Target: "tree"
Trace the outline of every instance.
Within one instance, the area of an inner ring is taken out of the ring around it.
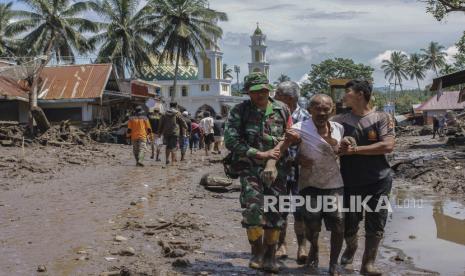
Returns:
[[[228,66],[225,62],[223,65],[223,78],[226,79],[233,79],[233,72],[231,68],[228,68]]]
[[[82,33],[87,32],[94,32],[98,31],[98,24],[90,20],[83,18],[82,13],[89,9],[91,3],[87,1],[74,2],[72,4],[70,0],[57,0],[53,1],[43,0],[20,0],[29,7],[30,11],[24,10],[16,11],[15,18],[17,21],[12,22],[7,28],[7,33],[14,35],[20,35],[26,33],[21,40],[21,48],[24,54],[31,56],[43,55],[50,56],[51,52],[58,61],[62,60],[75,62],[74,53],[82,54],[94,49]]]
[[[171,101],[174,101],[176,94],[176,88],[180,59],[187,62],[191,57],[197,64],[197,52],[205,53],[205,49],[217,47],[216,40],[222,36],[222,29],[215,23],[219,20],[224,21],[228,20],[225,13],[216,11],[208,8],[208,2],[204,0],[151,0],[152,5],[160,18],[160,24],[163,30],[154,41],[152,45],[154,49],[163,48],[160,58],[161,61],[168,61],[172,64],[175,58],[175,69],[173,85],[173,92],[171,96]]]
[[[423,57],[425,61],[426,67],[432,69],[436,74],[436,76],[440,76],[438,74],[438,69],[440,69],[446,64],[445,59],[446,53],[442,50],[444,50],[444,46],[441,45],[436,42],[430,42],[430,43],[426,49],[421,49],[422,53],[423,51],[422,57]]]
[[[441,70],[440,69],[440,74],[442,75],[446,75],[451,74],[459,70],[452,65],[450,64],[445,64]]]
[[[153,6],[145,5],[138,9],[141,0],[104,0],[94,2],[92,9],[107,22],[101,23],[104,31],[92,37],[89,41],[93,44],[100,45],[97,62],[112,62],[117,69],[118,75],[122,78],[126,78],[127,71],[132,76],[140,74],[141,69],[144,65],[151,66],[151,57],[158,53],[151,47],[151,42],[155,39],[159,32],[158,17],[154,12]]]
[[[11,36],[11,34],[7,33],[6,30],[7,26],[11,23],[12,18],[16,15],[16,11],[12,10],[12,2],[7,3],[0,3],[0,56],[4,57],[5,56],[10,56],[14,55],[15,49],[15,40]]]
[[[394,93],[395,91],[398,83],[402,92],[403,91],[402,82],[403,79],[408,79],[407,72],[408,59],[406,55],[399,51],[392,52],[389,60],[383,60],[382,62],[381,69],[383,69],[385,74],[385,78],[387,78],[391,82],[394,78]]]
[[[337,58],[333,59],[327,59],[318,64],[312,64],[307,80],[304,83],[301,91],[304,96],[309,94],[323,92],[327,92],[329,89],[329,80],[336,78],[359,79],[372,80],[372,74],[374,70],[372,67],[362,64],[356,64],[352,59]]]
[[[411,80],[415,79],[417,83],[418,87],[418,90],[421,90],[419,82],[419,80],[423,80],[425,77],[426,70],[427,70],[425,62],[421,57],[419,54],[413,53],[415,54],[411,54],[409,60],[408,58],[407,67],[407,71],[409,75]]]
[[[276,85],[277,85],[281,83],[286,81],[290,81],[291,79],[290,77],[286,75],[281,73],[281,74],[278,78],[274,83]]]
[[[439,21],[443,20],[448,13],[455,12],[465,12],[465,1],[461,0],[426,0],[427,6],[427,12],[430,13]]]

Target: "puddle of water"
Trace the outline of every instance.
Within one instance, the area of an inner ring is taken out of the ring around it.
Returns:
[[[455,201],[434,196],[425,198],[411,197],[405,198],[409,194],[402,191],[398,191],[396,200],[397,206],[393,205],[393,213],[386,227],[386,237],[384,243],[389,246],[401,249],[408,256],[412,257],[415,266],[421,268],[439,272],[443,275],[465,275],[465,206]],[[416,204],[415,209],[413,205],[414,200]]]

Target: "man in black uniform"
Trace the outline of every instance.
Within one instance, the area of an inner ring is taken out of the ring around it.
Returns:
[[[365,248],[360,272],[365,275],[381,275],[381,272],[373,268],[378,248],[383,236],[388,213],[387,208],[380,208],[376,211],[379,202],[383,202],[390,193],[392,184],[391,168],[386,158],[385,154],[392,152],[395,144],[394,131],[394,123],[390,115],[384,112],[379,112],[372,109],[369,104],[372,92],[372,87],[367,81],[353,80],[346,84],[345,89],[344,101],[347,106],[352,108],[351,112],[336,116],[333,120],[343,125],[345,136],[350,136],[354,139],[345,138],[341,143],[341,172],[344,183],[344,207],[350,208],[350,196],[361,196],[363,201],[367,196],[372,196],[367,204],[372,213],[365,207]],[[357,234],[360,222],[363,218],[363,212],[352,211],[345,213],[345,234],[346,248],[340,261],[343,265],[352,263],[357,247]],[[356,143],[350,142],[354,140]]]

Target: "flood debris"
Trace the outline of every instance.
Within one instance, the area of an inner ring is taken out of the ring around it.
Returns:
[[[223,193],[238,191],[240,190],[240,186],[238,185],[234,185],[233,186],[234,182],[232,179],[224,177],[212,175],[210,174],[204,174],[201,178],[200,183],[198,183],[202,186],[207,190],[212,192]]]

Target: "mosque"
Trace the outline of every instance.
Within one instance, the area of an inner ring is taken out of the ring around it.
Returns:
[[[248,98],[244,96],[232,96],[231,85],[231,79],[225,79],[223,75],[223,53],[219,47],[207,45],[205,54],[197,53],[198,67],[190,63],[179,66],[178,80],[175,91],[173,89],[174,69],[175,65],[157,65],[150,68],[144,68],[142,79],[146,81],[152,82],[159,86],[157,93],[165,99],[170,99],[174,92],[175,94],[174,100],[183,108],[194,116],[203,111],[209,111],[214,115],[219,114],[225,116],[231,107]],[[249,73],[256,72],[263,72],[269,77],[270,64],[266,60],[266,36],[259,27],[257,22],[257,26],[251,37],[251,45],[249,46],[251,51],[251,61],[248,65]]]

